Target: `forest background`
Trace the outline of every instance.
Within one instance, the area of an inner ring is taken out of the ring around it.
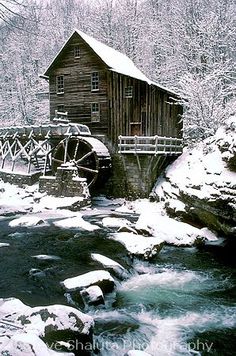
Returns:
[[[0,0],[0,126],[41,123],[49,120],[48,83],[39,77],[44,71],[73,30],[77,28],[129,56],[142,71],[151,79],[179,93],[184,110],[184,135],[188,142],[195,142],[215,133],[220,124],[236,111],[236,65],[236,5],[235,0],[91,0]]]

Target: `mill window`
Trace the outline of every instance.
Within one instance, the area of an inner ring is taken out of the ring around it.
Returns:
[[[131,86],[129,86],[125,88],[125,98],[132,98],[133,96],[133,87]]]
[[[91,122],[96,122],[100,121],[100,107],[99,103],[91,103]]]
[[[57,94],[63,94],[64,92],[64,76],[62,75],[58,76],[56,78],[56,86]]]
[[[94,91],[98,91],[99,89],[99,73],[97,72],[93,72],[91,75],[91,90]]]
[[[74,58],[79,58],[80,56],[80,46],[76,45],[74,48]]]

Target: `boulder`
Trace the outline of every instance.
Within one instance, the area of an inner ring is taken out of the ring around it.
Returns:
[[[0,340],[0,350],[9,351],[9,355],[25,355],[27,350],[31,350],[31,355],[45,355],[50,354],[47,346],[56,350],[64,350],[57,347],[60,341],[64,343],[79,341],[83,344],[88,342],[92,344],[92,329],[94,325],[93,318],[72,307],[61,305],[54,305],[32,308],[26,305],[16,298],[9,298],[7,299],[0,299],[0,320],[5,320],[0,325],[0,329],[2,337]],[[22,353],[14,353],[14,346],[22,343]],[[46,346],[42,341],[47,342]],[[79,355],[83,355],[82,351]],[[8,337],[8,344],[6,341]]]
[[[138,234],[137,230],[130,226],[124,225],[125,226],[121,226],[117,231],[118,232],[128,232],[136,234]]]
[[[100,287],[98,286],[91,286],[79,292],[84,302],[84,304],[90,305],[94,305],[105,304],[104,300],[104,296],[102,291]]]
[[[34,334],[28,333],[15,332],[14,334],[8,333],[5,337],[1,338],[0,343],[0,347],[1,355],[16,356],[56,356],[73,356],[74,353],[57,352],[50,349],[47,346],[40,338],[40,337]],[[59,352],[60,350],[60,343],[56,347]]]
[[[100,287],[104,294],[112,291],[114,288],[115,284],[114,280],[108,271],[100,270],[95,270],[97,271],[92,271],[75,277],[69,278],[61,282],[61,284],[66,291],[69,292],[77,291],[81,290],[90,286],[96,285]]]
[[[131,350],[127,352],[124,356],[151,356],[151,355],[143,351],[137,350]]]
[[[45,224],[45,221],[40,218],[39,218],[36,216],[25,216],[18,218],[11,221],[9,224],[10,227],[31,227],[40,225]]]
[[[11,245],[8,243],[0,243],[0,248],[3,247],[9,247]]]
[[[146,229],[146,227],[151,229],[153,233],[153,236],[159,237],[168,244],[172,245],[181,246],[190,246],[202,244],[206,240],[208,240],[210,234],[206,231],[208,230],[199,229],[189,224],[177,221],[167,216],[162,216],[156,213],[148,214],[145,212],[141,214],[137,222],[137,226],[141,229],[141,228]],[[211,233],[211,239],[218,240],[215,234]]]
[[[160,238],[154,237],[146,237],[141,235],[137,235],[132,233],[128,233],[124,232],[125,233],[116,233],[110,236],[109,237],[109,238],[119,242],[125,247],[128,253],[131,257],[138,257],[142,258],[146,260],[150,259],[157,255],[163,246],[164,242],[164,240]]]
[[[128,278],[129,273],[128,272],[125,268],[118,263],[107,257],[100,254],[93,253],[92,252],[91,257],[94,261],[98,262],[103,265],[103,267],[107,269],[117,277],[123,279]]]
[[[127,226],[131,224],[128,220],[123,218],[109,217],[104,217],[102,221],[103,226],[111,228],[119,228],[125,226]]]

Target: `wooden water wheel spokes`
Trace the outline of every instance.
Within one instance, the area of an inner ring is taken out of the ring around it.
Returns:
[[[52,159],[52,168],[55,173],[56,169],[62,164],[68,162],[74,162],[75,166],[77,167],[79,176],[87,179],[88,186],[91,186],[96,181],[99,171],[99,161],[96,153],[91,144],[85,138],[79,137],[74,138],[68,138],[67,141],[65,140],[60,141],[58,145],[55,147]]]

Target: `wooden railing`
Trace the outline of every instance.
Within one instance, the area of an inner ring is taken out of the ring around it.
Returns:
[[[172,155],[178,155],[182,153],[183,147],[183,140],[179,138],[168,137],[162,136],[119,136],[118,149],[119,154],[150,154],[155,155],[159,154]]]

